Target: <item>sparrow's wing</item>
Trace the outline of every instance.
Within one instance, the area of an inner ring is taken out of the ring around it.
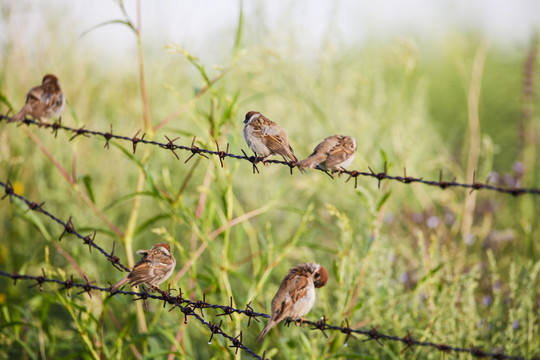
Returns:
[[[339,145],[339,141],[337,137],[335,136],[328,137],[318,144],[311,155],[307,158],[301,161],[298,165],[302,167],[310,168],[314,168],[321,163],[326,161],[329,155],[330,151],[338,145]]]
[[[294,161],[298,161],[294,155],[293,151],[289,144],[287,133],[274,122],[262,116],[251,124],[254,129],[254,133],[258,135],[266,147],[273,153],[288,157]]]
[[[328,152],[328,157],[325,163],[327,168],[332,168],[342,163],[355,153],[355,145],[353,141],[350,137],[340,137],[339,142],[335,144],[335,146],[331,148]]]
[[[26,101],[27,103],[31,101],[32,102],[40,102],[44,94],[44,90],[42,86],[36,86],[29,91],[26,96]]]
[[[26,103],[25,107],[27,107],[29,111],[27,112],[34,118],[38,118],[42,117],[45,113],[48,104],[45,98],[45,94],[43,88],[40,86],[36,86],[30,90],[27,94],[26,99]]]
[[[263,134],[262,138],[264,143],[273,153],[278,154],[284,157],[287,157],[296,163],[299,160],[294,155],[294,151],[289,143],[289,139],[286,132],[278,126],[276,124],[275,127],[267,127],[263,129]]]
[[[172,269],[169,265],[173,262],[175,262],[174,258],[163,255],[157,255],[150,259],[149,259],[146,253],[142,260],[138,262],[128,276],[132,285],[135,286],[142,284],[151,284],[157,280],[168,276]]]
[[[272,302],[272,313],[271,318],[276,322],[278,322],[288,317],[289,317],[292,307],[302,298],[307,294],[309,287],[308,277],[295,274],[288,274],[283,280],[277,293]]]
[[[339,145],[340,141],[339,137],[335,135],[326,138],[315,148],[313,153],[312,155],[319,153],[323,153],[328,155],[335,147]]]
[[[272,152],[280,155],[285,156],[292,160],[296,162],[297,160],[292,149],[292,148],[288,142],[287,136],[283,131],[274,135],[264,135],[262,139],[264,143]]]
[[[157,267],[150,261],[145,261],[140,265],[135,267],[129,275],[129,280],[132,285],[135,286],[143,284],[148,284],[152,282],[159,274],[165,272]]]
[[[258,131],[265,145],[275,152],[279,149],[284,147],[288,147],[288,141],[287,134],[275,123],[267,119],[263,119],[267,121],[262,121],[262,119],[259,119],[256,124],[256,131]]]

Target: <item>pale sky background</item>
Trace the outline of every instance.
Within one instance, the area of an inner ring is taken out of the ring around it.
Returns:
[[[448,32],[476,30],[495,42],[519,46],[528,44],[532,36],[540,27],[540,0],[386,0],[376,1],[354,0],[244,0],[243,4],[244,14],[250,30],[259,30],[274,37],[294,33],[296,39],[307,47],[317,47],[330,35],[330,40],[338,46],[351,47],[362,45],[366,40],[379,39],[384,40],[399,36],[424,36],[429,40],[443,39]],[[171,42],[180,44],[193,53],[212,58],[222,56],[232,45],[234,32],[238,19],[240,0],[141,0],[142,9],[143,41],[145,45],[158,49]],[[69,30],[66,36],[75,40],[84,31],[102,22],[122,18],[122,14],[115,0],[74,1],[66,0],[1,0],[0,7],[3,13],[10,8],[9,25],[0,23],[0,42],[11,33],[5,30],[9,27],[12,35],[15,23],[17,35],[31,39],[38,32],[43,31],[43,14],[53,13],[58,22],[67,24]],[[134,44],[133,35],[120,25],[111,25],[93,31],[79,40],[81,46],[89,46],[112,55],[120,55]],[[136,1],[126,0],[126,6],[132,19],[136,20]]]

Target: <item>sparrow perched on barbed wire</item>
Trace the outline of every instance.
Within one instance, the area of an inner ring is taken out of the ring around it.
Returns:
[[[276,154],[281,155],[285,161],[298,161],[289,143],[287,133],[279,126],[274,122],[267,118],[259,112],[255,111],[250,111],[245,116],[243,132],[244,137],[248,145],[255,154],[259,157],[263,157],[263,162],[267,160],[272,156]]]
[[[272,301],[272,309],[271,316],[267,324],[257,338],[258,342],[262,342],[272,327],[281,321],[288,318],[292,320],[303,320],[302,317],[308,313],[314,304],[315,300],[315,288],[323,287],[327,283],[328,277],[327,270],[321,265],[314,263],[304,263],[291,268],[286,276],[283,280],[278,291]]]
[[[319,144],[317,146],[309,157],[297,163],[297,166],[305,168],[313,168],[318,167],[326,171],[336,171],[343,170],[352,163],[355,157],[356,147],[356,140],[350,136],[338,135],[334,135],[326,138]]]
[[[157,287],[169,278],[173,271],[176,265],[176,260],[171,254],[170,246],[166,243],[157,243],[149,250],[138,250],[137,253],[143,255],[142,259],[136,264],[128,275],[113,285],[109,290],[111,294],[117,292],[119,288],[127,283],[136,286],[145,284],[153,287]]]
[[[25,119],[29,115],[34,119],[38,120],[40,124],[43,124],[45,120],[60,116],[65,107],[65,99],[56,76],[51,74],[48,74],[43,77],[42,84],[31,89],[26,96],[26,102],[22,109],[9,121],[12,122],[19,122]]]

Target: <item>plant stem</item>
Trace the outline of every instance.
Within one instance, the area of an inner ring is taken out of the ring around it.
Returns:
[[[470,85],[467,100],[469,131],[469,151],[466,178],[468,180],[473,178],[477,168],[479,159],[481,143],[481,137],[479,113],[479,105],[481,90],[483,71],[486,57],[489,46],[485,40],[479,46],[475,54],[471,76]],[[466,197],[461,228],[461,234],[464,237],[471,233],[473,218],[476,202],[477,192],[473,191],[470,195]]]

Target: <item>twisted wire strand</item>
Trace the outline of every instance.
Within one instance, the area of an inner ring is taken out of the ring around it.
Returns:
[[[96,249],[108,259],[115,268],[129,272],[131,270],[122,263],[118,257],[114,255],[114,245],[111,254],[95,243],[96,230],[92,235],[85,236],[76,231],[70,216],[67,221],[64,221],[43,208],[44,203],[39,203],[31,201],[24,197],[18,194],[16,194],[10,181],[4,182],[0,180],[0,186],[4,188],[5,194],[1,199],[7,198],[8,196],[11,202],[13,197],[14,197],[22,201],[27,205],[29,210],[40,212],[61,225],[64,229],[58,240],[60,241],[66,233],[73,234],[84,242],[84,244],[89,246],[90,252],[92,248]]]
[[[179,145],[174,143],[178,138],[172,139],[165,135],[167,142],[160,142],[152,140],[144,140],[144,133],[141,138],[137,137],[140,132],[140,130],[132,137],[114,134],[112,130],[112,124],[110,132],[104,132],[86,129],[84,127],[78,128],[74,128],[62,125],[60,120],[56,122],[48,124],[39,124],[36,120],[24,119],[22,123],[47,128],[51,128],[55,136],[60,129],[73,134],[70,141],[81,135],[86,136],[100,136],[104,138],[106,142],[104,147],[109,148],[109,141],[113,139],[131,142],[133,146],[133,153],[135,153],[137,145],[141,143],[154,146],[171,151],[177,159],[181,159],[175,151],[180,150],[192,153],[184,162],[188,162],[193,156],[198,155],[208,158],[206,155],[218,156],[222,167],[224,158],[231,158],[239,160],[249,161],[253,166],[253,172],[259,172],[257,165],[263,159],[255,156],[248,156],[242,149],[243,155],[239,155],[227,152],[229,147],[227,143],[227,151],[221,151],[217,142],[216,143],[217,150],[213,150],[201,148],[195,145],[195,137],[190,146]],[[540,189],[535,187],[505,187],[489,184],[489,181],[481,182],[476,182],[476,174],[474,177],[472,183],[465,183],[454,181],[447,181],[443,180],[443,175],[441,170],[439,180],[425,180],[422,178],[407,176],[405,168],[403,176],[388,174],[385,166],[385,170],[381,172],[376,172],[369,168],[369,171],[347,170],[338,171],[338,175],[345,174],[349,176],[346,182],[354,178],[355,188],[357,187],[358,176],[376,178],[380,186],[381,181],[386,180],[397,181],[404,184],[420,183],[424,185],[438,187],[442,189],[455,188],[461,188],[473,190],[487,190],[517,196],[528,194],[531,195],[540,195]],[[293,161],[289,162],[273,159],[264,161],[264,163],[278,164],[288,166],[291,173],[296,166]],[[0,115],[0,121],[5,120],[9,121],[11,118],[4,115]],[[335,178],[332,174],[321,169],[316,169],[325,172],[332,178]]]
[[[235,337],[228,334],[221,328],[222,319],[219,324],[209,322],[204,319],[203,309],[220,309],[225,312],[216,316],[228,315],[238,313],[257,320],[257,317],[270,318],[268,314],[253,311],[248,303],[245,309],[237,309],[231,306],[227,306],[212,304],[203,300],[193,301],[183,298],[181,290],[178,290],[179,296],[171,296],[172,289],[162,290],[155,288],[159,295],[152,294],[146,291],[140,292],[118,290],[115,294],[134,296],[134,300],[146,300],[151,299],[162,301],[164,306],[168,304],[180,310],[185,316],[185,325],[189,316],[193,316],[211,331],[210,343],[215,334],[223,336],[232,343],[231,347],[244,350],[253,358],[264,360],[264,353],[262,357],[241,342],[242,333]],[[402,342],[405,346],[404,351],[415,346],[431,348],[443,352],[465,353],[477,358],[484,358],[520,360],[525,358],[518,356],[508,355],[500,351],[488,352],[474,346],[467,348],[458,347],[440,343],[422,341],[414,339],[409,331],[404,337],[382,333],[374,327],[368,330],[350,328],[347,320],[343,321],[342,326],[331,325],[326,322],[326,316],[317,321],[302,320],[302,324],[310,325],[312,330],[321,331],[327,338],[326,331],[336,331],[346,335],[345,345],[352,338],[356,339],[355,335],[363,335],[369,340],[373,340],[379,343],[383,340],[387,341]],[[19,280],[37,281],[32,287],[38,285],[42,292],[44,283],[52,283],[60,285],[68,291],[73,288],[82,288],[79,294],[87,292],[89,296],[92,290],[104,292],[108,292],[109,288],[100,287],[89,283],[77,283],[72,280],[61,280],[48,278],[44,275],[40,276],[23,275],[0,270],[0,275],[13,279],[15,283]],[[201,315],[197,314],[196,309],[201,309]]]

